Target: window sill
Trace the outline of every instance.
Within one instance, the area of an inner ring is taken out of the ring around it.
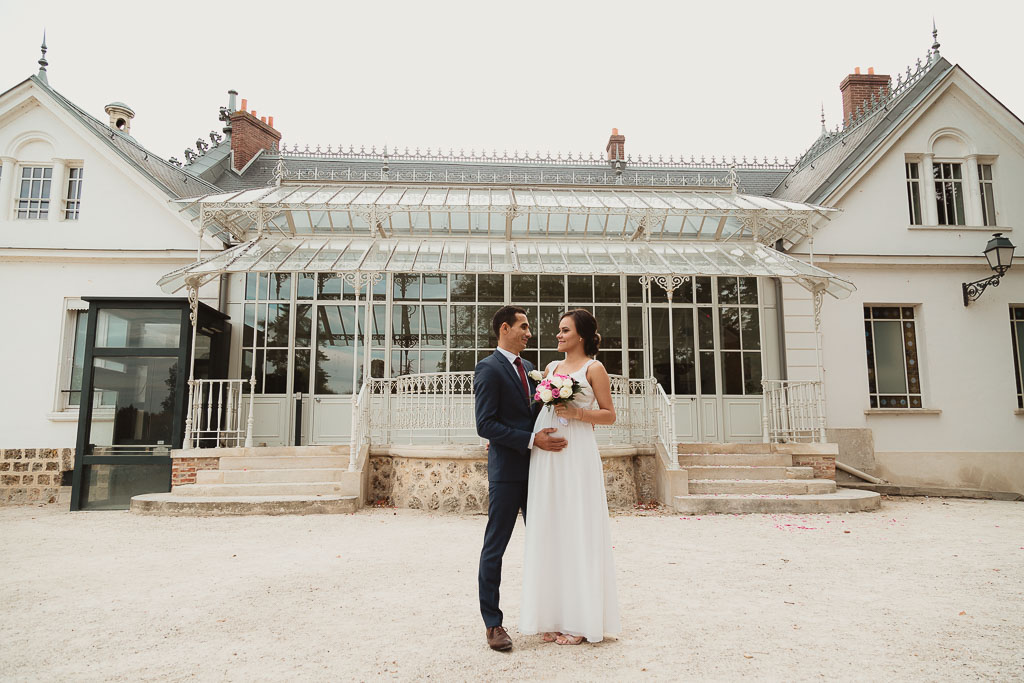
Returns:
[[[1020,415],[1024,416],[1024,409],[1015,409],[1014,412],[1015,415]]]
[[[924,231],[939,231],[943,232],[960,231],[1001,232],[1012,232],[1012,228],[1006,228],[995,226],[952,225],[909,225],[907,230]]]
[[[876,408],[863,410],[865,415],[937,415],[942,413],[941,409],[905,408]]]
[[[47,419],[52,422],[78,422],[79,412],[78,410],[67,410],[69,411],[53,412],[47,414]]]

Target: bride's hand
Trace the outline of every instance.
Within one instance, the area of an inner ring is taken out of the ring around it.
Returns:
[[[564,403],[555,405],[555,412],[558,417],[569,419],[580,419],[581,411],[578,407],[571,403]]]

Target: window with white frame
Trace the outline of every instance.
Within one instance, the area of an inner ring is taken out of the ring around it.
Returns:
[[[963,167],[961,163],[951,162],[936,162],[933,166],[937,208],[937,224],[942,225],[966,225],[965,215],[963,187]]]
[[[1018,409],[1024,409],[1024,306],[1010,306],[1011,335],[1013,346],[1014,370],[1016,385]]]
[[[922,408],[920,372],[918,353],[918,341],[914,307],[906,305],[864,306],[866,348],[868,368],[869,398],[871,408]]]
[[[68,178],[64,212],[64,220],[78,220],[80,212],[84,168],[80,167],[71,167],[68,171]]]
[[[79,408],[81,400],[87,332],[88,312],[87,304],[80,300],[66,300],[66,310],[65,329],[60,377],[60,389],[57,404],[58,410],[75,410]],[[113,407],[113,392],[97,392],[95,407]]]
[[[979,163],[978,168],[983,225],[988,226],[997,226],[994,195],[992,164]]]
[[[48,218],[52,177],[52,167],[36,166],[24,166],[22,170],[17,209],[17,219],[44,219]]]
[[[905,163],[908,203],[911,225],[921,225],[923,222],[922,216],[921,195],[920,163],[915,161]]]

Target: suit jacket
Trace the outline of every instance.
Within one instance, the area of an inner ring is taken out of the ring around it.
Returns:
[[[517,369],[497,349],[492,355],[481,360],[476,366],[474,381],[476,429],[479,436],[489,441],[488,460],[488,479],[492,482],[515,482],[528,480],[529,464],[529,444],[537,412],[532,401],[535,384],[532,379],[527,379],[530,390],[530,397],[525,396]],[[527,374],[534,369],[531,363],[523,360],[524,369]]]

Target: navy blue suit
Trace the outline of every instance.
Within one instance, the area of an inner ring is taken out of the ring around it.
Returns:
[[[489,441],[488,460],[489,502],[487,523],[478,576],[481,613],[487,628],[503,625],[499,602],[502,558],[521,509],[525,521],[529,470],[529,444],[536,416],[532,398],[535,383],[528,379],[529,395],[524,392],[518,369],[498,350],[476,365],[474,383],[476,428],[479,436]],[[534,367],[524,360],[524,372],[529,373]]]

